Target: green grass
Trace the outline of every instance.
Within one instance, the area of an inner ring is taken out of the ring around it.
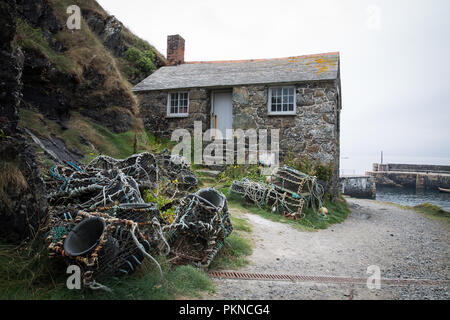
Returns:
[[[105,283],[113,292],[99,291],[94,291],[89,289],[77,290],[68,290],[63,284],[51,293],[50,299],[67,300],[75,300],[79,299],[86,300],[126,300],[171,300],[180,297],[193,297],[197,298],[201,297],[201,292],[214,292],[215,289],[209,277],[202,271],[192,266],[177,266],[170,270],[163,264],[164,280],[160,282],[159,272],[155,271],[139,275],[135,275],[109,281]]]
[[[122,133],[115,133],[104,127],[91,121],[91,125],[104,140],[104,144],[100,150],[103,153],[121,159],[123,159],[133,154],[133,147],[134,133],[133,131],[129,131]]]
[[[234,231],[226,238],[223,246],[211,264],[209,268],[213,270],[228,269],[237,269],[244,266],[248,264],[247,256],[251,255],[252,251],[250,240],[242,236],[242,234]]]
[[[251,231],[251,227],[247,220],[240,218],[234,217],[236,216],[231,216],[231,220],[233,227],[234,230],[240,231],[244,231],[250,233]]]
[[[147,132],[147,136],[148,142],[156,153],[159,153],[166,149],[170,151],[176,144],[176,142],[172,141],[168,138],[164,137],[157,137],[153,134],[149,132]]]
[[[224,170],[224,171],[220,173],[217,177],[218,183],[226,186],[230,186],[234,180],[240,180],[244,178],[251,179],[249,180],[260,182],[264,182],[266,178],[260,174],[260,168],[256,165],[227,165]]]
[[[306,215],[304,219],[295,220],[287,218],[276,213],[272,213],[268,208],[259,208],[255,205],[239,201],[235,199],[228,199],[230,206],[242,210],[248,211],[252,213],[257,214],[269,220],[277,222],[287,223],[300,230],[305,231],[314,231],[318,229],[325,229],[334,224],[343,222],[347,217],[350,212],[347,204],[344,199],[338,199],[335,203],[325,199],[324,205],[328,210],[329,213],[326,220],[323,219],[310,208],[303,209]]]
[[[115,133],[99,124],[96,123],[76,112],[72,112],[71,118],[67,123],[68,129],[64,130],[56,122],[46,118],[38,112],[30,109],[21,108],[19,126],[30,129],[36,136],[48,139],[52,135],[63,140],[69,150],[81,152],[86,156],[81,162],[86,164],[95,157],[102,154],[121,159],[125,158],[133,154],[134,150],[134,137],[137,133],[138,152],[148,151],[152,152],[162,148],[162,144],[155,144],[145,131],[135,131],[131,130],[123,133]],[[90,145],[82,142],[88,140]],[[43,158],[42,162],[48,161]]]
[[[443,222],[447,224],[447,226],[450,226],[450,212],[445,210],[440,207],[439,206],[428,203],[424,203],[419,205],[413,206],[400,205],[395,203],[390,203],[405,209],[413,210],[426,216],[439,221]]]
[[[252,245],[249,236],[252,230],[248,221],[236,216],[234,210],[230,210],[230,217],[233,227],[232,233],[226,238],[223,246],[209,267],[213,270],[224,269],[237,269],[248,264],[247,257],[252,254]]]
[[[153,263],[148,261],[133,275],[110,280],[104,283],[111,289],[111,293],[106,291],[85,289],[79,290],[68,290],[65,284],[66,278],[65,270],[66,266],[48,258],[43,248],[37,251],[27,250],[20,252],[10,246],[0,245],[0,299],[7,299],[44,300],[55,299],[59,300],[94,299],[175,299],[179,297],[201,297],[201,292],[214,292],[215,289],[209,277],[202,271],[190,266],[182,266],[172,267],[163,258],[159,258],[165,279],[161,283],[159,273]]]
[[[20,46],[27,50],[32,50],[48,58],[51,62],[55,64],[56,68],[62,72],[67,73],[71,73],[75,74],[77,69],[77,65],[69,58],[65,56],[54,51],[50,46],[47,40],[42,33],[41,29],[31,27],[26,21],[19,18],[17,21],[17,28],[18,42]],[[41,75],[44,77],[46,75]]]

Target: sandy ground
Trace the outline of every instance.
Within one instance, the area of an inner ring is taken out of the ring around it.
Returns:
[[[239,270],[246,272],[335,276],[368,278],[367,267],[373,265],[379,266],[382,278],[397,279],[425,279],[448,280],[450,273],[449,227],[442,223],[412,211],[403,209],[393,205],[370,200],[348,199],[352,212],[345,222],[317,232],[303,232],[286,224],[269,221],[257,215],[244,212],[238,213],[240,217],[248,220],[252,227],[254,251],[249,258],[249,265]],[[206,298],[213,299],[441,299],[450,299],[449,285],[435,286],[418,285],[398,286],[383,286],[377,290],[369,290],[366,285],[354,284],[342,284],[240,280],[214,280],[217,288],[217,293]]]

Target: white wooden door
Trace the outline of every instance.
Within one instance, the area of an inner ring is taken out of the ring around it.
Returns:
[[[233,122],[232,107],[232,92],[215,92],[214,95],[213,111],[212,128],[215,129],[220,130],[222,134],[222,137],[227,139],[231,138],[230,133],[226,137],[227,129],[232,129]]]

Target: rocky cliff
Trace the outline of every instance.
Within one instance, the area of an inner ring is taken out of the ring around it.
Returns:
[[[9,242],[17,242],[34,236],[40,226],[45,224],[47,216],[47,205],[45,195],[45,187],[37,165],[37,160],[32,148],[25,140],[23,133],[17,126],[19,118],[17,113],[20,102],[22,83],[21,79],[24,61],[24,57],[19,47],[14,43],[15,37],[17,14],[16,2],[12,0],[0,1],[0,54],[1,60],[0,75],[1,79],[0,84],[0,203],[0,238]]]
[[[0,17],[1,56],[0,107],[0,237],[5,240],[17,242],[33,235],[46,220],[45,188],[41,176],[46,174],[46,170],[55,163],[73,160],[87,160],[92,156],[103,154],[119,157],[124,157],[146,148],[147,134],[143,128],[142,122],[137,116],[137,101],[131,90],[132,86],[166,63],[164,57],[148,43],[132,34],[122,23],[107,13],[95,0],[0,0]],[[81,10],[81,29],[70,30],[67,26],[67,8],[75,3]]]
[[[135,121],[136,102],[131,90],[131,82],[138,81],[165,63],[161,55],[147,43],[133,35],[113,16],[108,15],[95,1],[77,1],[82,13],[81,30],[69,30],[65,24],[69,16],[67,9],[74,1],[54,0],[17,0],[18,15],[17,42],[22,49],[25,57],[23,73],[23,93],[24,107],[36,109],[47,118],[58,121],[64,128],[64,122],[68,120],[72,111],[77,111],[115,132],[124,132],[131,129]],[[147,69],[126,55],[130,50],[143,54],[148,52],[149,56]]]

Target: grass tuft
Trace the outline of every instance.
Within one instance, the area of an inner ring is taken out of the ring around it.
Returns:
[[[20,192],[28,189],[28,184],[25,178],[19,168],[14,164],[10,162],[6,162],[4,163],[0,163],[0,199],[6,206],[10,208],[11,204],[10,200],[8,196],[8,190],[14,189]],[[0,208],[4,206],[0,205]]]
[[[226,238],[223,246],[211,264],[209,268],[214,270],[227,269],[236,269],[244,266],[248,264],[246,257],[252,253],[252,249],[250,241],[239,233],[233,231],[231,235]]]
[[[230,206],[251,212],[252,213],[257,214],[267,219],[272,221],[286,223],[291,225],[294,227],[303,231],[314,231],[320,229],[325,229],[334,224],[343,222],[347,218],[350,211],[348,205],[344,199],[339,199],[334,202],[327,200],[324,201],[324,206],[327,207],[329,213],[326,220],[322,218],[311,208],[305,208],[304,212],[307,216],[303,219],[294,220],[272,212],[267,208],[259,208],[255,205],[243,202],[233,199],[228,199]]]
[[[389,202],[392,204],[402,208],[412,210],[430,218],[443,222],[449,227],[450,227],[450,212],[446,211],[442,208],[436,205],[429,203],[424,203],[419,205],[413,206],[400,205],[400,204]]]
[[[47,300],[78,300],[131,299],[135,300],[148,299],[152,300],[167,299],[175,299],[181,296],[194,297],[200,297],[201,292],[214,292],[214,287],[209,277],[202,271],[190,266],[180,266],[172,268],[163,258],[158,258],[164,273],[164,278],[161,283],[159,272],[152,262],[146,261],[134,275],[109,280],[103,284],[108,286],[113,292],[108,292],[101,290],[93,290],[86,288],[79,290],[69,290],[66,286],[66,265],[57,260],[50,260],[46,255],[46,249],[42,246],[39,250],[34,250],[14,247],[0,244],[0,299]]]

